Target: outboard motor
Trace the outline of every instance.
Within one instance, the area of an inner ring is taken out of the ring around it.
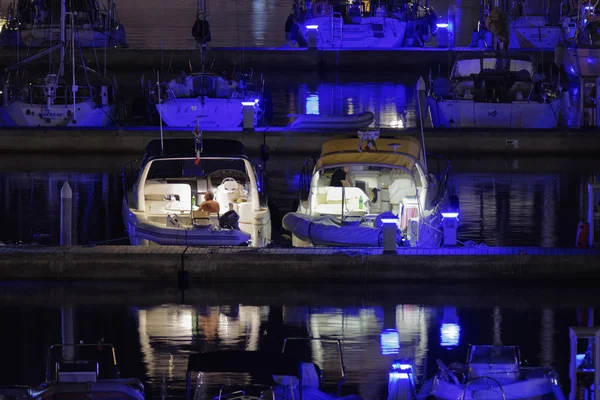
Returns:
[[[240,230],[239,225],[239,216],[235,211],[231,210],[223,214],[219,219],[219,226],[224,229],[231,229]]]

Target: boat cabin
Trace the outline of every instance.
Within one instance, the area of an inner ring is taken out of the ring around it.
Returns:
[[[442,77],[436,79],[433,85],[433,93],[436,98],[460,100],[471,100],[477,102],[497,102],[504,103],[508,102],[533,100],[535,88],[535,66],[532,56],[526,54],[518,53],[470,52],[459,56],[455,63],[450,76],[450,80]]]
[[[239,141],[214,139],[203,141],[203,150],[200,158],[196,158],[194,152],[194,139],[172,139],[164,141],[164,151],[159,140],[153,141],[148,144],[138,177],[133,186],[130,208],[145,213],[149,220],[163,223],[168,216],[176,216],[179,221],[185,224],[193,224],[193,213],[204,200],[205,194],[210,191],[219,205],[219,213],[210,216],[215,224],[219,216],[233,209],[239,216],[240,225],[254,223],[256,211],[266,209],[267,203],[263,188],[265,182],[261,170],[247,159],[244,146]]]
[[[309,215],[331,215],[335,216],[355,215],[374,219],[377,215],[387,211],[399,216],[401,229],[405,229],[410,219],[420,216],[419,209],[426,213],[435,201],[437,196],[437,182],[433,176],[427,177],[427,172],[421,161],[422,153],[420,141],[410,136],[394,139],[376,139],[374,148],[366,150],[366,142],[361,144],[360,138],[330,140],[323,145],[321,155],[313,171],[307,210]],[[339,176],[345,178],[340,181]]]

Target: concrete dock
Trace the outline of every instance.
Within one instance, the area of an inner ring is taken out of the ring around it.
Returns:
[[[551,281],[588,283],[600,279],[600,250],[516,247],[399,248],[396,255],[382,254],[381,248],[232,248],[165,246],[140,247],[128,246],[83,246],[63,247],[1,246],[0,251],[0,280],[62,281],[122,281],[126,280],[149,281],[176,281],[181,271],[187,271],[189,283],[240,282],[348,283],[407,282],[447,283],[452,282],[530,282]]]
[[[333,49],[283,48],[229,48],[209,47],[208,54],[209,63],[213,62],[220,67],[228,66],[249,67],[262,71],[285,70],[289,71],[300,70],[334,70],[350,68],[354,71],[360,70],[371,71],[395,71],[399,69],[408,70],[418,66],[425,66],[436,69],[438,65],[445,69],[451,66],[459,53],[482,50],[463,47],[451,48],[349,49]],[[194,49],[110,49],[105,52],[91,49],[83,49],[83,57],[90,66],[96,66],[96,60],[103,66],[106,58],[106,67],[113,72],[126,71],[166,70],[187,66],[189,61],[199,63],[199,51]],[[17,49],[5,48],[0,54],[0,65],[7,66],[25,57],[26,51],[22,49],[18,54]],[[523,50],[534,56],[534,58],[546,64],[554,62],[554,52],[535,49]]]
[[[426,147],[428,152],[439,154],[471,155],[494,154],[521,155],[556,155],[595,154],[600,150],[600,131],[594,129],[586,130],[514,130],[468,129],[455,130],[425,129]],[[159,127],[128,127],[124,128],[92,129],[75,129],[5,128],[0,130],[0,152],[9,153],[67,153],[71,154],[92,153],[125,153],[142,155],[148,142],[160,138]],[[356,135],[356,131],[331,131],[327,132],[309,131],[294,131],[284,127],[270,127],[244,131],[204,131],[204,138],[228,138],[243,141],[249,153],[258,153],[265,140],[271,153],[301,153],[318,154],[323,143],[332,137],[339,135]],[[191,128],[165,128],[163,132],[164,138],[192,138]],[[395,130],[381,129],[381,135],[390,137],[408,135],[420,137],[420,131],[416,129]]]

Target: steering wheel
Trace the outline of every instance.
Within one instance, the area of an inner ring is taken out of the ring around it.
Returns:
[[[458,379],[454,373],[439,359],[436,360],[438,366],[440,370],[447,380],[449,380],[453,381],[456,385],[460,385],[460,383]]]

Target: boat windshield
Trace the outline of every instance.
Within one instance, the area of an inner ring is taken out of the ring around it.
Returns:
[[[246,166],[243,159],[235,158],[206,158],[202,159],[196,164],[195,158],[187,158],[183,159],[161,159],[153,160],[150,166],[146,179],[149,180],[180,180],[204,178],[205,179],[210,179],[212,186],[218,186],[226,178],[232,178],[242,184],[246,184],[248,179]]]
[[[115,379],[119,377],[113,345],[107,344],[76,344],[74,345],[56,345],[52,346],[49,352],[47,371],[47,381],[53,381],[57,380],[57,372],[60,374],[72,372],[76,370],[97,374],[97,379]]]
[[[518,363],[517,348],[514,346],[500,346],[474,345],[471,350],[469,360],[469,364],[514,364]]]
[[[458,79],[486,73],[517,73],[530,76],[533,76],[534,72],[534,66],[533,62],[529,60],[511,59],[505,59],[493,57],[484,57],[486,58],[464,59],[457,61],[454,69],[452,78]]]

